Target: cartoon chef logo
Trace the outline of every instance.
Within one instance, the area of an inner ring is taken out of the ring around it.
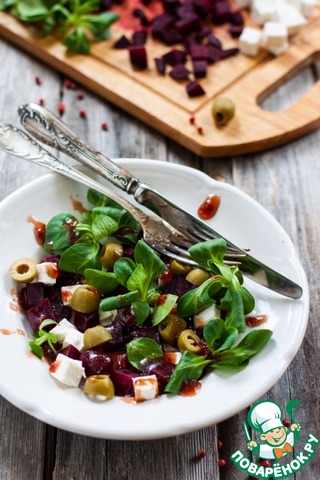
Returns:
[[[299,439],[300,425],[294,421],[293,414],[298,407],[300,402],[295,400],[288,402],[286,410],[289,415],[292,422],[290,428],[285,427],[281,419],[283,418],[281,409],[279,405],[272,401],[265,400],[254,404],[249,411],[247,416],[248,422],[252,429],[259,433],[259,438],[262,443],[260,444],[250,438],[249,432],[246,424],[244,425],[248,449],[252,451],[253,455],[256,455],[264,459],[274,459],[278,460],[287,454],[292,452],[295,442]]]

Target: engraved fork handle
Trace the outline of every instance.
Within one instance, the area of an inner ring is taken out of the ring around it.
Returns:
[[[94,170],[109,181],[122,190],[128,193],[133,194],[140,185],[142,183],[125,169],[117,165],[113,161],[91,147],[87,145],[78,137],[54,114],[45,108],[34,103],[30,103],[19,107],[19,113],[22,125],[37,139],[54,148],[62,152]]]
[[[124,198],[88,176],[61,161],[37,143],[36,141],[23,131],[9,124],[0,124],[0,149],[15,156],[29,161],[61,174],[81,183],[87,187],[92,188],[107,196],[122,206],[125,210],[129,211],[136,220],[142,225],[146,224],[149,217],[141,210],[133,205]]]

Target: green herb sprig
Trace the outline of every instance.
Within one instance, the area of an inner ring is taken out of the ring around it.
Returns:
[[[44,355],[42,347],[43,343],[48,343],[49,347],[53,350],[54,353],[58,353],[53,345],[57,343],[57,337],[52,333],[45,331],[44,328],[50,325],[57,325],[57,322],[50,319],[47,319],[42,321],[38,331],[34,332],[33,336],[35,340],[28,342],[32,352],[40,358],[43,358]]]
[[[62,42],[66,47],[70,51],[81,54],[90,54],[91,38],[98,41],[110,39],[110,27],[119,17],[118,13],[106,12],[98,14],[100,4],[100,0],[62,0],[58,1],[46,0],[0,0],[0,10],[7,10],[23,22],[39,27],[44,35],[51,33],[57,30],[64,36]]]

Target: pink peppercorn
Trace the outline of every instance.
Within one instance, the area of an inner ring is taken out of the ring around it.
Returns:
[[[192,115],[189,119],[190,124],[192,124],[192,126],[195,122],[195,117],[193,116]]]
[[[45,105],[45,100],[42,98],[39,99],[39,103],[41,106]]]
[[[80,91],[77,95],[77,99],[79,100],[83,100],[84,96],[85,95],[81,92]]]
[[[202,135],[203,133],[203,127],[199,126],[198,125],[197,130],[198,134]]]
[[[222,441],[218,440],[217,443],[217,448],[220,449],[224,446],[223,445]]]
[[[82,109],[81,111],[80,109],[79,116],[82,118],[86,118],[86,111]]]
[[[225,467],[227,463],[225,459],[219,459],[218,462],[218,466],[221,467]]]
[[[65,107],[64,103],[60,102],[58,105],[58,111],[60,115],[63,115],[65,112]]]
[[[205,457],[207,453],[206,450],[199,450],[197,454],[197,456],[200,460],[200,458],[204,458]]]
[[[287,419],[283,419],[282,422],[284,426],[288,428],[288,426],[289,428],[291,424],[289,420]]]
[[[104,121],[101,125],[102,130],[103,130],[107,131],[108,129],[108,124],[105,122]]]
[[[267,460],[263,460],[262,463],[263,466],[267,468],[270,467],[271,467],[271,462]]]
[[[36,76],[35,79],[35,81],[37,85],[41,85],[42,84],[42,80],[40,76]]]

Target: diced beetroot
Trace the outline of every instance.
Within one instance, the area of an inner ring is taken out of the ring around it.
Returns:
[[[135,315],[132,307],[124,307],[126,308],[119,309],[118,312],[119,318],[122,324],[123,325],[129,328],[130,328],[134,327],[136,323],[135,319]]]
[[[172,282],[170,282],[164,293],[167,294],[171,293],[172,294],[176,295],[181,296],[190,290],[194,288],[194,286],[183,277],[181,276],[177,276],[173,278]],[[189,82],[191,83],[195,83],[200,85],[199,82],[195,81],[193,82]]]
[[[179,81],[188,79],[190,72],[183,64],[178,64],[180,65],[176,65],[170,72],[169,75],[175,80]]]
[[[232,37],[233,38],[239,38],[243,30],[243,26],[239,25],[231,25],[229,29],[229,33]]]
[[[232,48],[224,50],[222,52],[222,58],[227,58],[231,56],[233,56],[239,53],[239,49],[237,48]]]
[[[162,2],[165,12],[170,13],[175,13],[176,8],[179,7],[180,3],[180,1],[178,0],[162,0]]]
[[[232,14],[232,10],[230,5],[228,1],[219,1],[214,4],[213,9],[213,20],[215,24],[222,24],[226,22],[230,21],[231,16]]]
[[[204,45],[191,45],[190,49],[190,53],[192,60],[208,60],[208,47]]]
[[[49,364],[52,364],[56,359],[57,355],[47,343],[44,343],[42,346],[43,353],[45,358]]]
[[[114,43],[113,48],[118,49],[124,49],[128,48],[131,44],[131,43],[128,38],[124,35],[123,35]]]
[[[215,35],[211,34],[208,37],[207,45],[210,45],[216,47],[218,49],[222,49],[222,43]]]
[[[154,340],[158,343],[161,344],[160,338],[157,327],[142,327],[137,329],[132,332],[132,337],[133,339],[142,338],[150,338]]]
[[[59,256],[51,255],[50,255],[45,257],[41,260],[40,264],[41,263],[50,262],[59,264],[60,257]]]
[[[141,25],[146,26],[150,25],[150,22],[147,17],[145,11],[140,8],[135,8],[133,11],[133,16],[140,19]]]
[[[184,36],[185,35],[189,35],[194,32],[198,31],[201,27],[198,16],[196,15],[192,15],[194,16],[190,16],[182,18],[176,21],[174,26],[179,33]]]
[[[112,369],[125,369],[129,367],[130,365],[127,356],[127,354],[123,352],[111,352],[109,355],[111,359],[112,365]]]
[[[205,92],[204,90],[198,81],[191,81],[186,87],[186,89],[188,96],[192,98],[195,97],[200,96],[205,94]]]
[[[209,14],[212,9],[212,5],[210,0],[193,0],[193,5],[194,5],[197,12],[202,18],[206,18]]]
[[[230,22],[233,25],[240,25],[238,26],[244,25],[244,19],[242,14],[240,11],[236,11],[231,13]]]
[[[107,352],[110,352],[115,350],[124,345],[124,341],[122,329],[122,325],[120,321],[117,322],[107,327],[106,327],[112,336],[112,339],[108,341],[103,345],[103,349]]]
[[[207,62],[203,60],[197,60],[193,62],[193,69],[195,78],[205,78],[207,74]]]
[[[155,17],[154,18],[152,22],[152,29],[151,27],[153,39],[154,38],[161,39],[162,33],[163,31],[168,29],[171,28],[174,23],[175,19],[174,17],[168,14],[164,13]]]
[[[70,344],[59,352],[60,353],[72,359],[76,360],[80,360],[81,354],[81,352],[74,346]]]
[[[211,29],[207,27],[203,27],[196,33],[195,38],[196,40],[200,41],[207,37],[209,37],[210,34],[211,36]]]
[[[19,304],[26,310],[36,305],[41,302],[44,298],[44,288],[43,283],[37,282],[32,283],[28,283],[20,292],[19,297]]]
[[[135,247],[133,246],[125,246],[123,249],[123,257],[127,257],[132,259],[133,261],[134,257],[134,251]]]
[[[138,30],[140,31],[135,31],[132,36],[132,43],[135,45],[145,45],[145,44],[147,40],[147,32],[144,30]]]
[[[133,67],[139,70],[144,70],[148,68],[147,59],[146,48],[142,45],[134,45],[129,47],[129,49],[130,61]]]
[[[140,376],[139,373],[133,371],[128,369],[116,369],[111,371],[110,377],[114,385],[115,390],[115,394],[119,396],[134,396],[133,387],[133,378]]]
[[[39,330],[40,325],[43,320],[48,319],[56,320],[49,300],[48,298],[44,298],[40,303],[32,307],[26,311],[26,313],[32,328],[34,332],[35,331]]]
[[[82,333],[84,333],[86,329],[99,325],[99,316],[98,312],[95,312],[87,314],[75,311],[74,313],[74,317],[73,321],[76,328]]]
[[[210,63],[214,63],[224,58],[224,55],[223,50],[212,45],[210,45],[206,48],[208,48],[208,62]]]
[[[162,30],[158,38],[163,41],[166,45],[174,45],[182,42],[182,35],[176,30]]]
[[[86,376],[104,374],[109,374],[112,368],[112,362],[110,356],[106,354],[95,351],[91,349],[87,350],[81,354],[80,359],[85,370]]]
[[[186,61],[187,56],[187,52],[185,50],[173,49],[167,53],[162,56],[162,57],[166,64],[167,64],[174,67],[175,66],[179,64],[184,64]]]
[[[184,45],[188,53],[190,53],[191,46],[195,45],[199,45],[199,42],[194,39],[196,38],[192,38],[190,37],[184,40]]]
[[[155,58],[155,63],[157,70],[161,75],[165,75],[166,65],[166,64],[163,58]]]
[[[183,4],[177,8],[175,12],[176,15],[180,18],[185,18],[189,16],[193,16],[195,14],[195,10],[193,6],[191,5],[187,5]]]
[[[146,359],[142,361],[140,365],[142,373],[145,375],[156,375],[159,384],[160,392],[161,394],[169,381],[174,370],[176,366],[171,363],[167,362],[161,358],[157,358],[155,359]]]

